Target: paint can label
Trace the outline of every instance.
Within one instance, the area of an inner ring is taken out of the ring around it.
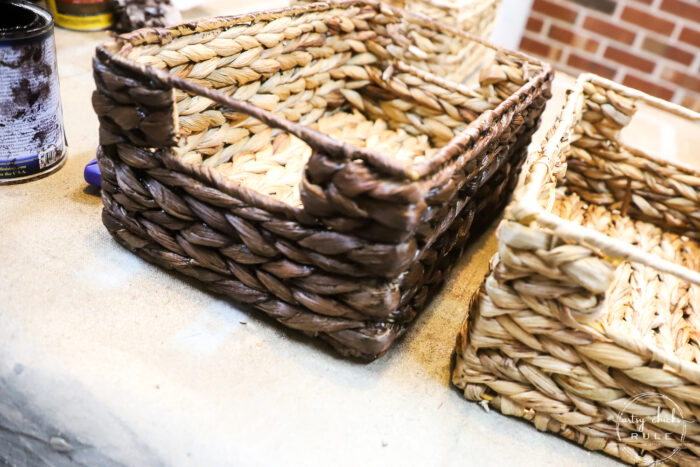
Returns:
[[[68,29],[88,31],[107,29],[112,26],[114,21],[111,0],[48,0],[49,6],[54,18],[55,24]]]
[[[53,37],[51,31],[38,37],[19,41],[0,41],[0,182],[25,179],[49,170],[63,162],[65,155],[65,139]]]

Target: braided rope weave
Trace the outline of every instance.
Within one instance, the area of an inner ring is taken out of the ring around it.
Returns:
[[[390,0],[386,2],[406,10],[426,16],[436,22],[453,27],[485,39],[489,39],[494,28],[501,0]],[[474,42],[456,45],[449,42],[442,43],[435,41],[430,37],[416,37],[420,42],[418,54],[428,60],[417,65],[422,69],[458,82],[463,81],[491,60],[491,52]],[[291,3],[309,3],[314,0],[298,0]],[[445,75],[446,70],[450,72]]]
[[[464,392],[465,397],[497,408],[501,412],[530,420],[538,429],[555,432],[592,450],[600,450],[635,465],[697,465],[700,461],[700,324],[700,247],[693,219],[699,207],[687,208],[697,195],[698,172],[650,157],[619,142],[619,132],[630,120],[640,101],[700,124],[698,114],[591,75],[581,76],[543,150],[533,155],[527,177],[518,188],[499,231],[499,248],[492,271],[470,305],[470,311],[457,340],[453,383]],[[658,409],[666,414],[679,409],[686,422],[668,423],[655,418]],[[641,437],[638,423],[630,422],[632,415],[645,421]]]
[[[419,69],[421,37],[440,43],[483,43],[467,35],[381,3],[352,1],[330,5],[317,4],[235,17],[212,18],[167,29],[144,29],[122,36],[98,49],[94,62],[96,88],[92,101],[100,122],[99,162],[102,173],[103,221],[117,241],[149,261],[195,278],[210,290],[250,304],[287,326],[326,340],[345,355],[371,359],[381,356],[415,317],[455,263],[473,230],[479,228],[479,213],[500,209],[512,187],[549,92],[551,69],[522,55],[497,51],[494,63],[480,72],[480,85],[473,88],[453,84]],[[344,125],[362,125],[363,139],[341,129]],[[419,145],[401,153],[399,141]]]

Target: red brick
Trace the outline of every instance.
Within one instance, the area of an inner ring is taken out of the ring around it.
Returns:
[[[561,58],[562,52],[561,48],[550,45],[533,38],[533,37],[526,35],[522,38],[520,45],[520,49],[540,56],[552,61],[557,61]]]
[[[694,57],[694,54],[663,41],[658,40],[652,37],[646,36],[642,44],[642,48],[649,52],[686,65],[690,65]]]
[[[616,62],[645,72],[650,74],[654,69],[655,63],[642,57],[609,45],[605,51],[604,56],[609,59]]]
[[[700,48],[700,31],[688,27],[684,27],[681,32],[679,38],[680,41],[693,45]]]
[[[592,53],[595,53],[599,45],[599,41],[581,36],[573,33],[570,29],[561,27],[554,24],[552,24],[549,33],[549,37],[563,43],[568,44],[576,48],[585,50]]]
[[[617,5],[616,0],[570,0],[583,6],[589,8],[597,10],[607,14],[613,14]]]
[[[696,92],[700,92],[700,77],[696,76],[692,76],[683,72],[676,70],[671,69],[666,67],[663,71],[661,77],[666,80],[678,85]]]
[[[576,20],[577,15],[577,11],[557,3],[557,2],[549,0],[535,0],[532,7],[533,10],[544,14],[548,16],[556,18],[572,23]]]
[[[594,59],[589,59],[575,53],[571,52],[567,61],[567,65],[584,71],[588,71],[611,79],[615,76],[615,69],[604,65],[598,62]]]
[[[626,44],[632,44],[634,41],[636,33],[629,29],[615,25],[615,24],[609,21],[599,19],[594,17],[587,16],[583,24],[584,28],[591,31]]]
[[[642,27],[662,34],[668,35],[674,30],[674,23],[665,19],[659,17],[655,15],[634,7],[626,6],[622,12],[621,19]]]
[[[690,19],[700,23],[700,6],[697,1],[691,2],[680,0],[664,0],[661,4],[661,9],[674,14],[683,18]]]
[[[530,17],[527,22],[526,27],[527,30],[534,32],[539,32],[542,30],[543,22],[541,19]]]
[[[689,108],[697,112],[700,112],[700,96],[696,96],[686,95],[681,102],[681,105],[685,107]]]
[[[623,84],[630,87],[635,88],[644,92],[669,101],[674,95],[674,91],[668,88],[648,81],[633,75],[626,74],[623,81]]]

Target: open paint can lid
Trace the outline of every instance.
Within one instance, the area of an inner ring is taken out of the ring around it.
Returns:
[[[0,41],[13,40],[20,40],[34,37],[50,31],[53,27],[53,19],[50,13],[37,5],[21,0],[4,0],[0,2]]]

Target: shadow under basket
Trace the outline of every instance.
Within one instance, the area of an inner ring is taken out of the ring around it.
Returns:
[[[599,450],[634,465],[700,465],[700,263],[700,172],[684,162],[697,160],[697,144],[689,145],[700,129],[699,114],[592,75],[582,75],[569,95],[566,107],[542,150],[531,156],[523,183],[518,186],[498,232],[498,251],[479,294],[474,297],[457,341],[452,383],[464,392],[466,398],[531,421],[541,431],[551,431],[593,450]]]
[[[420,311],[462,253],[475,217],[490,221],[511,192],[527,146],[549,95],[551,68],[520,54],[500,51],[469,36],[381,3],[352,1],[339,4],[317,4],[248,15],[207,19],[166,29],[145,29],[121,36],[99,48],[93,65],[97,88],[92,101],[100,122],[99,162],[102,175],[103,221],[115,239],[144,259],[195,278],[208,289],[257,308],[284,325],[324,339],[343,354],[369,360],[382,356]],[[432,42],[474,42],[495,54],[494,62],[480,71],[480,84],[471,88],[452,84],[413,66],[423,59],[413,48],[428,44]]]

